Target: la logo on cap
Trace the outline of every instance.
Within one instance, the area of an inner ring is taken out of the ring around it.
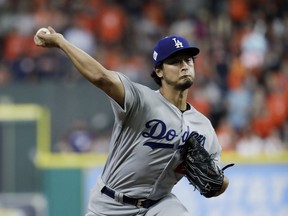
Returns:
[[[177,48],[182,48],[183,46],[182,42],[178,40],[176,39],[178,38],[173,38],[172,40],[174,41],[176,49]]]
[[[154,52],[152,53],[152,57],[154,60],[154,66],[156,66],[164,60],[173,54],[181,50],[192,56],[194,56],[198,54],[200,50],[196,47],[190,46],[189,43],[186,38],[176,35],[170,35],[172,36],[167,36],[159,40],[157,44],[156,44],[154,48]]]

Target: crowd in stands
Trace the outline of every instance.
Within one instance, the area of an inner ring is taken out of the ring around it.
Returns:
[[[125,74],[135,81],[148,85],[154,85],[150,75],[152,71],[152,49],[158,39],[171,34],[181,35],[200,48],[201,52],[196,59],[196,81],[189,94],[191,104],[208,117],[211,121],[215,128],[224,151],[234,150],[246,155],[262,152],[268,153],[281,151],[288,148],[288,3],[284,0],[201,0],[195,1],[185,0],[35,0],[0,0],[0,86],[16,82],[37,82],[50,81],[80,82],[84,79],[78,74],[65,56],[59,50],[38,48],[34,45],[33,37],[38,28],[51,26],[57,31],[63,34],[68,40],[88,53],[109,69],[119,71]]]

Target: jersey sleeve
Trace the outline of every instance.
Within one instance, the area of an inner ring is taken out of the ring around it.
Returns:
[[[219,166],[221,161],[221,156],[222,148],[220,144],[216,133],[214,128],[211,123],[211,122],[207,117],[202,114],[201,115],[204,120],[202,121],[205,122],[205,127],[208,132],[207,137],[209,137],[207,145],[205,143],[205,148],[212,157],[215,163],[215,164]]]
[[[218,166],[219,166],[219,165],[221,161],[221,154],[222,148],[218,140],[218,138],[214,129],[213,130],[213,131],[212,148],[214,152],[213,159]]]
[[[197,123],[198,123],[198,128],[200,132],[200,134],[204,134],[205,137],[206,135],[206,139],[207,139],[204,145],[205,148],[212,157],[216,164],[219,165],[221,160],[221,154],[222,148],[219,142],[217,135],[213,126],[212,125],[211,121],[204,115],[198,111],[194,108],[190,111],[196,115],[190,116],[190,120],[191,119]]]
[[[138,107],[140,103],[140,96],[139,90],[134,82],[132,82],[129,78],[124,75],[120,73],[118,73],[118,75],[120,79],[123,84],[125,93],[124,106],[122,107],[113,99],[110,97],[109,96],[112,107],[112,109],[114,113],[116,121],[123,121],[131,110],[133,109],[137,109],[137,105]]]

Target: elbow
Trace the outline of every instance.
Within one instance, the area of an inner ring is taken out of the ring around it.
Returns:
[[[90,73],[88,77],[87,77],[90,82],[99,87],[107,84],[108,79],[109,80],[107,76],[108,71],[102,72],[97,72],[97,71],[93,73]]]
[[[105,81],[106,83],[105,76],[103,75],[95,74],[91,74],[91,75],[88,79],[90,82],[99,87],[103,85],[104,85]]]

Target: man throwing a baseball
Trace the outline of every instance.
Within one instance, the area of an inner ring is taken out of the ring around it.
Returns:
[[[195,78],[194,57],[199,53],[199,49],[190,45],[186,39],[177,35],[165,37],[158,41],[152,54],[154,65],[153,71],[151,75],[159,86],[159,90],[153,90],[145,86],[133,82],[121,73],[106,69],[96,60],[69,42],[52,28],[48,27],[50,34],[42,32],[34,36],[36,45],[44,47],[57,47],[65,53],[77,69],[85,78],[108,95],[115,117],[115,122],[111,139],[111,146],[102,175],[97,179],[96,184],[91,193],[86,216],[129,216],[133,215],[158,216],[189,216],[188,212],[184,206],[171,191],[173,187],[187,172],[186,160],[187,150],[183,151],[187,140],[192,138],[207,154],[210,160],[218,167],[221,149],[214,130],[209,120],[187,102],[188,89],[192,86]],[[221,184],[218,190],[208,196],[217,196],[224,192],[228,185],[228,180],[221,171]],[[188,150],[199,155],[201,151]],[[205,187],[210,191],[210,185],[205,183]],[[195,184],[196,189],[201,190],[201,186]],[[196,176],[204,174],[200,172]]]

